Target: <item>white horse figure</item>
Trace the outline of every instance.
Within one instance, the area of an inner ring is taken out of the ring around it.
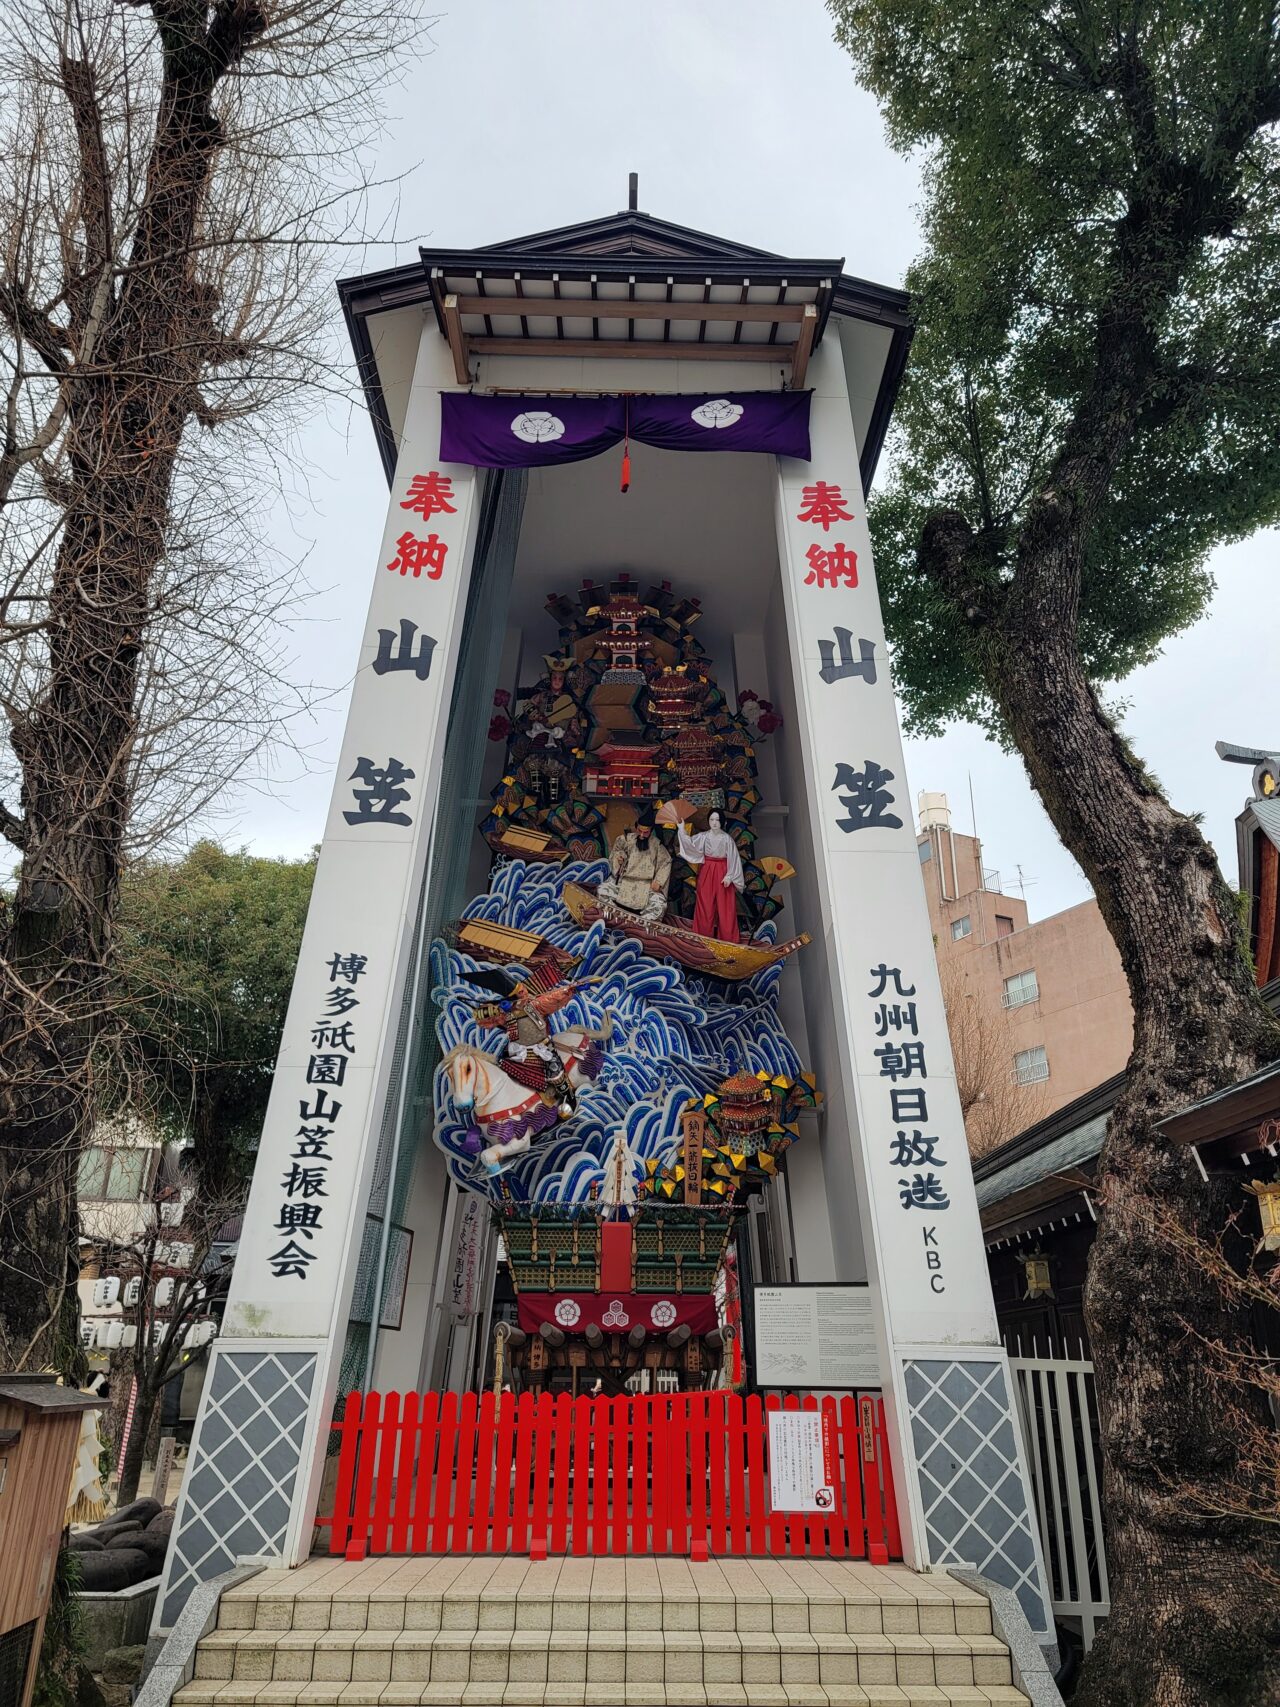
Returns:
[[[459,1044],[441,1058],[456,1110],[471,1117],[482,1133],[486,1126],[509,1128],[500,1139],[480,1151],[480,1160],[491,1175],[502,1172],[504,1165],[528,1151],[538,1133],[560,1122],[559,1109],[545,1105],[541,1095],[507,1076],[498,1058],[468,1044]],[[572,1026],[549,1037],[561,1059],[570,1086],[575,1090],[592,1081],[598,1073],[600,1051],[595,1046],[607,1041],[613,1030],[612,1018],[606,1016],[603,1029]]]

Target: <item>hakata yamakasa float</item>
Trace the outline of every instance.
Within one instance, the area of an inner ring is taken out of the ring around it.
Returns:
[[[1015,1591],[1036,1631],[1051,1630],[1006,1357],[998,1339],[922,886],[867,525],[866,500],[910,339],[904,295],[846,275],[840,261],[781,258],[631,212],[474,251],[423,250],[415,262],[340,287],[390,493],[382,542],[367,568],[371,600],[315,885],[224,1324],[213,1355],[156,1621],[170,1627],[195,1585],[245,1556],[296,1563],[313,1547],[419,1550],[795,1550],[974,1564]]]

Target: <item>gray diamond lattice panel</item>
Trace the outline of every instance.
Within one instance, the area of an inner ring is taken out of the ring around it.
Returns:
[[[200,1583],[233,1567],[237,1558],[277,1554],[283,1549],[317,1362],[315,1353],[220,1351],[215,1349],[209,1380],[209,1396],[185,1481],[180,1522],[169,1561],[162,1624],[171,1629],[192,1590]]]
[[[998,1361],[906,1361],[904,1370],[914,1448],[931,1558],[935,1564],[968,1564],[1016,1594],[1034,1633],[1050,1635],[1027,1492],[1019,1467],[1017,1435],[1004,1368]]]

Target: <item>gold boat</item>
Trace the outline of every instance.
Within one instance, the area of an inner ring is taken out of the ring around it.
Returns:
[[[601,918],[608,927],[636,940],[647,953],[679,963],[701,974],[727,981],[740,981],[786,958],[812,941],[806,932],[780,944],[732,943],[699,935],[678,922],[643,923],[623,909],[597,899],[594,889],[568,881],[563,888],[564,903],[575,922],[586,927]]]

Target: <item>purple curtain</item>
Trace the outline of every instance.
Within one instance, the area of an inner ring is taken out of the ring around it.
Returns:
[[[593,457],[622,442],[627,433],[635,441],[670,450],[763,452],[809,460],[809,391],[582,398],[551,396],[479,396],[461,393],[443,393],[440,456],[443,461],[490,468],[547,466]]]

